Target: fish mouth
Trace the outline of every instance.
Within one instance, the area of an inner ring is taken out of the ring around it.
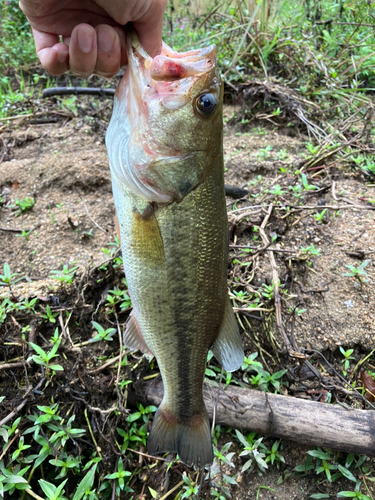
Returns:
[[[212,45],[204,48],[181,53],[175,51],[163,43],[161,54],[154,58],[150,57],[140,44],[134,32],[127,37],[128,68],[116,92],[112,117],[106,135],[107,148],[112,172],[119,181],[135,194],[149,201],[163,204],[181,200],[200,183],[206,169],[208,153],[217,154],[208,141],[204,142],[205,152],[200,148],[196,149],[194,139],[189,143],[174,136],[175,130],[171,130],[167,133],[160,123],[161,114],[166,123],[171,123],[169,111],[175,111],[190,103],[196,107],[197,92],[205,88],[219,97],[221,87],[216,65],[216,47]],[[178,123],[183,124],[184,110]]]

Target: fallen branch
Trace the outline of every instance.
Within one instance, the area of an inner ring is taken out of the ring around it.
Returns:
[[[219,390],[216,412],[216,423],[239,429],[249,430],[275,437],[296,441],[304,445],[324,447],[349,453],[357,453],[375,457],[375,411],[348,409],[323,403],[284,396],[231,386],[220,385],[220,389],[204,385],[204,398],[208,414],[212,418],[217,392]],[[163,390],[161,380],[147,384],[146,396],[148,401],[158,406],[162,400]]]
[[[77,87],[52,87],[47,89],[44,89],[42,94],[45,98],[54,96],[59,95],[96,95],[108,97],[113,97],[115,90],[114,88],[99,88]]]

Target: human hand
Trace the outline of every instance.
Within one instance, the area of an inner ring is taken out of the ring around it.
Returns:
[[[157,55],[161,49],[162,20],[167,0],[19,0],[20,7],[28,19],[33,31],[37,55],[43,67],[53,75],[60,75],[68,70],[80,77],[85,77],[92,73],[108,77],[115,75],[122,65],[126,64],[125,37],[123,26],[131,21],[141,43],[151,56]],[[59,36],[62,36],[63,43],[59,43]]]

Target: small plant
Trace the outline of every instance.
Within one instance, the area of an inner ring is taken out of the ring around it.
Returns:
[[[32,229],[28,231],[24,230],[23,229],[21,234],[16,234],[17,237],[22,237],[27,241],[28,241],[30,234],[32,231]]]
[[[313,244],[309,246],[304,248],[305,247],[300,247],[301,252],[307,254],[311,256],[319,256],[321,255],[321,251],[320,249],[316,249],[314,245]]]
[[[260,148],[259,152],[258,150],[257,156],[258,160],[265,160],[269,158],[269,154],[272,150],[272,148],[271,146],[267,146],[264,148]]]
[[[13,279],[17,276],[20,276],[20,273],[11,273],[10,267],[8,263],[4,263],[3,270],[3,275],[0,274],[0,286],[7,286],[11,288],[12,286],[23,278]]]
[[[195,486],[186,475],[183,475],[182,478],[185,484],[182,488],[186,491],[181,496],[182,499],[187,498],[189,498],[197,494],[199,489],[199,486]]]
[[[43,491],[46,496],[46,500],[66,500],[66,499],[63,495],[64,491],[64,487],[68,479],[62,482],[59,486],[55,486],[55,485],[43,479],[39,479],[39,484]]]
[[[308,182],[307,177],[304,173],[301,174],[302,182],[304,190],[308,191],[320,189],[318,187],[314,185],[310,185]]]
[[[250,457],[243,466],[241,472],[242,473],[249,469],[252,470],[255,463],[263,474],[268,467],[268,466],[264,459],[266,458],[265,452],[267,449],[262,442],[263,438],[255,439],[256,433],[252,433],[248,434],[246,438],[240,431],[236,430],[235,431],[237,438],[244,447],[243,451],[241,452],[239,456],[250,456]]]
[[[356,267],[352,265],[344,265],[351,271],[342,275],[344,276],[353,277],[357,279],[361,284],[368,281],[368,280],[364,278],[368,276],[368,275],[365,269],[369,263],[369,261],[367,260],[363,262],[357,267]]]
[[[101,325],[94,321],[91,322],[95,329],[98,333],[92,338],[88,341],[91,342],[98,342],[103,340],[107,341],[111,341],[113,340],[113,336],[116,332],[116,329],[112,328],[111,328],[104,330],[104,329]]]
[[[143,407],[143,405],[142,404],[137,402],[136,404],[139,411],[131,414],[127,417],[127,423],[131,423],[137,420],[142,419],[144,423],[148,423],[150,416],[150,414],[155,412],[158,408],[155,406],[150,405],[152,406]]]
[[[49,305],[47,305],[46,308],[46,313],[40,315],[41,317],[47,320],[51,323],[55,323],[56,321],[56,319],[55,319],[58,315],[58,313],[53,313]]]
[[[285,460],[283,456],[279,453],[279,448],[281,443],[280,439],[279,441],[275,441],[271,449],[266,451],[266,456],[267,454],[265,461],[266,463],[271,462],[272,466],[275,463],[278,469],[281,462],[285,463]]]
[[[110,306],[109,314],[110,313],[114,312],[117,304],[120,304],[120,308],[122,311],[131,307],[131,300],[129,296],[125,290],[121,290],[117,287],[114,287],[114,289],[109,291],[106,298],[107,302],[107,306]]]
[[[36,351],[37,355],[33,355],[28,359],[33,359],[34,362],[45,367],[47,371],[52,370],[53,372],[60,371],[64,370],[62,366],[57,364],[50,364],[50,361],[54,358],[59,356],[57,353],[60,343],[60,341],[56,342],[51,351],[45,352],[41,347],[34,343],[30,342],[30,346]]]
[[[10,209],[16,206],[18,207],[18,211],[16,213],[17,217],[23,213],[32,209],[35,204],[35,199],[32,197],[25,197],[25,198],[21,200],[17,199],[15,201],[15,205],[10,205]]]
[[[78,266],[73,267],[69,269],[68,265],[64,265],[62,270],[54,270],[50,271],[50,273],[51,277],[61,282],[62,283],[66,283],[71,284],[73,280],[75,273],[78,268]]]
[[[360,489],[361,485],[361,481],[358,481],[355,487],[355,491],[342,491],[338,493],[337,492],[337,497],[344,498],[357,498],[360,500],[372,500],[372,498],[362,493],[361,493]]]
[[[327,209],[325,209],[321,212],[313,215],[313,217],[317,222],[319,225],[324,219],[325,215],[327,211]]]
[[[313,156],[314,155],[319,151],[320,147],[319,145],[315,146],[310,142],[309,142],[305,144],[306,148],[310,154],[311,155]]]
[[[344,357],[344,360],[340,361],[344,364],[343,369],[343,375],[345,376],[347,375],[347,371],[349,367],[350,363],[350,360],[356,359],[350,355],[352,355],[354,351],[353,349],[349,349],[345,351],[342,347],[340,347],[340,351]]]
[[[286,150],[285,149],[281,149],[277,154],[278,159],[281,160],[286,160],[288,158],[288,154]]]
[[[281,186],[277,184],[277,186],[276,184],[272,190],[270,190],[270,193],[277,197],[280,196],[286,192],[282,190]]]
[[[125,481],[125,479],[132,475],[131,472],[124,470],[123,461],[120,457],[117,467],[117,471],[111,474],[106,475],[104,479],[116,480],[116,484],[115,489],[117,496],[120,497],[120,492],[129,493],[133,492],[133,489],[129,487]],[[102,489],[105,484],[104,482],[101,489]]]

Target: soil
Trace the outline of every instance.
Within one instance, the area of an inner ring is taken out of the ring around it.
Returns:
[[[307,136],[258,124],[254,127],[233,124],[233,115],[240,114],[240,108],[226,106],[224,112],[225,122],[224,150],[227,184],[246,187],[252,195],[251,200],[237,202],[227,198],[232,244],[263,246],[253,226],[261,224],[274,197],[265,191],[279,184],[286,195],[280,195],[267,226],[267,233],[275,238],[272,247],[281,251],[275,252],[281,288],[288,292],[283,296],[283,310],[288,316],[288,304],[303,311],[296,316],[293,334],[298,348],[322,351],[335,367],[342,370],[342,356],[338,348],[354,349],[352,367],[375,348],[375,289],[374,274],[375,232],[373,202],[375,198],[375,184],[341,163],[331,163],[328,169],[309,171],[309,183],[318,186],[303,197],[303,204],[316,207],[310,210],[298,210],[299,200],[295,201],[296,211],[289,216],[285,209],[285,197],[291,198],[289,186],[295,185],[293,172],[298,169],[307,152],[306,146]],[[14,286],[12,294],[18,298],[39,296],[47,301],[57,296],[57,306],[72,309],[76,299],[76,290],[68,285],[64,286],[50,277],[50,271],[78,266],[77,277],[88,276],[89,266],[96,269],[106,259],[115,239],[114,210],[108,161],[104,141],[104,128],[94,126],[82,118],[47,124],[32,124],[21,122],[2,133],[3,144],[9,144],[7,155],[0,165],[0,188],[4,201],[0,214],[0,275],[6,261],[13,272],[28,276],[31,282],[21,281]],[[312,493],[327,492],[333,495],[341,489],[353,489],[351,482],[345,480],[332,486],[312,474],[304,476],[288,475],[297,464],[305,463],[305,447],[283,440],[282,451],[286,464],[274,467],[261,476],[254,471],[243,473],[238,479],[239,487],[232,487],[232,497],[238,499],[307,499]],[[283,338],[272,320],[269,331],[257,321],[250,321],[260,345],[280,363],[285,359]],[[242,288],[249,291],[271,284],[272,271],[267,250],[256,256],[253,263],[254,279]],[[111,405],[115,396],[104,395],[114,378],[97,376],[94,384],[101,389],[91,401],[91,406]],[[79,362],[89,365],[95,357],[117,353],[94,344],[81,351]],[[119,269],[111,270],[120,277],[105,278],[97,290],[91,289],[90,298],[94,297],[98,306],[109,287],[123,278]],[[358,266],[367,260],[365,281],[343,275],[349,272],[348,265]],[[35,197],[35,206],[19,215],[15,200],[21,200],[27,196]],[[260,211],[241,219],[235,210],[248,206],[254,213],[260,204]],[[312,246],[320,250],[321,255],[308,257],[299,249]],[[87,326],[74,340],[87,340],[93,332]],[[254,338],[250,335],[246,341],[247,355],[254,351]],[[229,281],[232,289],[239,290],[234,278],[236,268],[232,266]],[[232,249],[230,258],[244,260],[240,249]],[[369,494],[375,495],[374,483],[368,482]],[[178,474],[171,474],[171,485],[180,480]],[[315,219],[326,207],[327,211],[321,222]],[[258,154],[268,146],[272,147],[267,156]],[[16,387],[11,392],[16,399],[22,397]],[[14,230],[31,231],[27,238]],[[373,356],[370,360],[370,370],[375,371]],[[239,473],[241,459],[237,458],[236,469]],[[288,158],[279,160],[284,149]],[[0,298],[9,293],[0,289]],[[145,488],[145,498],[152,498]],[[282,175],[279,167],[288,169]],[[278,485],[280,477],[287,478]]]

